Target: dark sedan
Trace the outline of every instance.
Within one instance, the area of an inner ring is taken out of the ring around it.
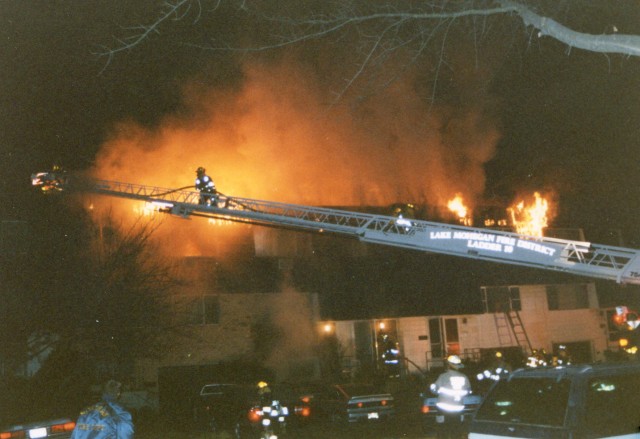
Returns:
[[[329,420],[336,423],[342,422],[347,423],[379,421],[391,419],[395,415],[396,411],[393,395],[369,384],[333,384],[309,386],[301,399],[305,404],[306,416],[311,420]]]

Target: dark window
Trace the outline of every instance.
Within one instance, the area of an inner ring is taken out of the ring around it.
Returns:
[[[218,324],[220,319],[220,306],[218,297],[215,295],[199,295],[197,296],[176,296],[174,304],[175,319],[178,324],[187,325]]]
[[[202,323],[201,300],[201,296],[191,296],[179,295],[175,297],[174,306],[174,314],[177,325],[194,325]]]
[[[548,305],[549,310],[560,310],[583,309],[589,308],[588,293],[587,284],[566,284],[564,285],[548,285],[546,289]]]
[[[211,295],[205,295],[203,299],[204,311],[204,324],[215,324],[219,323],[220,315],[220,309],[219,300],[217,296]]]
[[[640,373],[601,378],[595,378],[589,381],[589,386],[587,390],[587,397],[585,419],[585,425],[588,432],[588,437],[598,437],[624,435],[638,434],[640,427],[640,400],[637,395],[640,387]]]
[[[432,358],[444,358],[444,352],[441,334],[440,327],[440,318],[433,318],[429,320],[430,345],[431,347]]]
[[[520,288],[516,286],[498,286],[496,287],[483,287],[483,300],[485,304],[485,312],[492,313],[496,312],[521,311]]]
[[[546,426],[564,426],[570,388],[570,381],[566,379],[548,378],[524,378],[514,378],[509,381],[499,381],[487,397],[476,415],[476,419],[485,421],[504,422],[522,424],[532,424]]]

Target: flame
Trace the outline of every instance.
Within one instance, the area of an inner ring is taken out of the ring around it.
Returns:
[[[485,178],[483,165],[493,156],[500,134],[489,113],[473,106],[452,116],[447,106],[437,111],[426,111],[424,102],[413,93],[414,81],[398,81],[361,105],[335,105],[327,112],[325,80],[318,81],[302,66],[287,61],[282,63],[248,63],[244,65],[242,86],[226,89],[209,86],[196,79],[181,84],[183,111],[166,115],[151,126],[127,119],[112,125],[90,172],[92,178],[194,191],[195,170],[201,166],[206,167],[218,190],[225,195],[297,204],[334,206],[389,205],[401,199],[416,199],[432,205],[443,205],[442,194],[451,194],[451,181],[455,180],[461,192],[470,197],[482,194]],[[193,255],[198,248],[203,256],[222,252],[222,239],[203,221],[186,221],[167,218],[156,235],[170,254]],[[126,222],[135,222],[140,215],[153,219],[153,210],[134,211],[122,200],[104,199],[104,211],[123,216]],[[227,226],[221,235],[230,236]]]
[[[517,233],[530,236],[542,237],[544,228],[548,226],[549,201],[542,196],[539,192],[534,192],[533,196],[534,198],[532,203],[526,205],[523,199],[513,206],[507,209]]]
[[[461,194],[456,194],[456,196],[448,202],[447,206],[450,211],[457,215],[459,222],[464,225],[472,225],[472,219],[469,214],[469,209],[465,205]]]

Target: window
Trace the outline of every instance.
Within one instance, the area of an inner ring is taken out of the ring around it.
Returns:
[[[459,355],[460,353],[459,335],[458,330],[457,319],[453,318],[448,318],[444,320],[447,346],[447,354],[454,354]]]
[[[429,321],[429,326],[430,342],[432,357],[435,358],[444,358],[444,347],[442,341],[441,331],[440,326],[440,318],[430,318]]]
[[[588,292],[586,284],[565,284],[561,285],[547,285],[546,290],[549,311],[550,310],[560,310],[583,309],[589,308]]]
[[[219,300],[217,296],[213,295],[205,295],[203,298],[204,324],[215,324],[219,323],[220,313],[220,309]]]
[[[560,427],[564,425],[568,403],[571,382],[567,379],[547,378],[514,378],[508,381],[499,381],[486,398],[476,415],[477,420]]]
[[[220,307],[218,295],[201,295],[199,296],[176,296],[174,303],[174,310],[176,322],[182,325],[191,325],[214,324],[219,323],[220,315]]]
[[[485,307],[485,312],[489,313],[515,311],[521,311],[520,288],[516,286],[498,286],[496,287],[482,287],[483,296],[483,300]]]
[[[585,425],[590,437],[600,437],[637,434],[640,427],[640,399],[638,399],[638,388],[640,388],[640,374],[636,373],[591,379],[588,384],[585,419]]]

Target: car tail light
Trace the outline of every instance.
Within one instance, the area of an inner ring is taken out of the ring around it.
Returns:
[[[58,424],[51,426],[51,432],[54,433],[60,433],[72,431],[75,427],[75,422],[70,421],[72,422],[62,423],[64,424]]]
[[[0,439],[12,439],[25,438],[26,436],[24,429],[19,431],[9,432],[4,432],[0,433]]]
[[[259,422],[262,417],[262,411],[256,408],[253,408],[249,410],[248,414],[248,418],[250,422]]]
[[[421,411],[424,415],[425,414],[429,413],[430,409],[428,405],[423,405],[421,409]]]

